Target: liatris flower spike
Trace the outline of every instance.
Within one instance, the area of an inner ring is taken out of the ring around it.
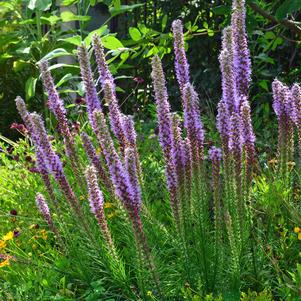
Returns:
[[[172,28],[174,39],[175,66],[176,75],[180,88],[180,90],[183,91],[185,85],[190,82],[189,73],[189,67],[186,56],[185,51],[184,45],[183,26],[181,20],[175,20],[172,24]]]
[[[100,227],[103,236],[106,242],[108,247],[113,254],[115,253],[115,249],[113,243],[110,232],[108,228],[107,222],[105,217],[104,208],[103,209],[104,202],[103,195],[98,185],[96,173],[96,169],[92,166],[89,166],[86,170],[85,174],[86,176],[87,184],[88,186],[89,200],[91,211],[95,216]]]
[[[93,81],[93,77],[91,67],[89,61],[88,53],[86,48],[82,43],[82,45],[78,47],[78,58],[80,65],[81,74],[85,87],[85,91],[86,93],[85,98],[87,106],[88,115],[92,128],[93,126],[93,114],[94,110],[101,110],[101,106],[95,86]]]
[[[42,150],[38,147],[39,142],[35,132],[34,133],[34,128],[29,112],[28,112],[24,101],[21,97],[17,97],[15,101],[16,101],[16,106],[20,115],[28,130],[31,138],[36,146],[35,152],[37,160],[37,164],[38,170],[41,175],[41,176],[51,200],[52,200],[55,207],[58,208],[58,204],[55,197],[54,190],[53,190],[49,176],[49,172],[47,166],[47,165],[44,159]]]
[[[58,231],[55,226],[53,222],[49,208],[47,204],[43,195],[39,193],[37,193],[36,196],[36,204],[44,219],[47,223],[49,227],[57,236],[59,235]]]
[[[174,140],[172,126],[172,121],[169,102],[168,101],[168,96],[166,87],[166,83],[160,58],[158,56],[154,56],[152,60],[152,71],[151,75],[152,77],[155,94],[155,98],[157,107],[157,115],[159,127],[159,139],[163,152],[166,166],[165,171],[168,189],[169,190],[170,198],[171,205],[176,223],[179,225],[180,221],[179,214],[179,204],[177,194],[177,185],[175,165],[175,152],[173,148],[174,144]]]

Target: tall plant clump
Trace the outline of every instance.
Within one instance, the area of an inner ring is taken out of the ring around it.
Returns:
[[[178,20],[173,22],[176,79],[178,80],[184,114],[184,129],[179,128],[170,111],[162,66],[159,57],[154,57],[152,61],[152,75],[156,101],[160,135],[160,141],[166,164],[166,175],[171,205],[178,234],[183,240],[183,249],[184,257],[189,258],[187,272],[194,270],[189,265],[191,257],[197,257],[201,269],[200,273],[191,273],[201,278],[203,283],[212,289],[217,278],[221,277],[220,273],[227,265],[231,265],[231,273],[234,286],[239,287],[240,267],[240,260],[242,253],[247,247],[248,238],[251,221],[249,206],[253,167],[255,162],[255,137],[251,123],[250,108],[248,97],[248,90],[251,79],[251,63],[245,27],[245,1],[233,1],[231,25],[224,30],[220,58],[222,78],[222,97],[218,106],[217,127],[220,134],[222,145],[222,151],[216,148],[211,149],[209,153],[212,163],[212,183],[213,205],[208,197],[208,193],[211,189],[207,179],[207,165],[205,160],[204,139],[204,131],[200,116],[200,111],[198,105],[198,97],[190,81],[189,67],[184,49],[184,40],[182,22]],[[225,255],[230,255],[231,262],[223,262]],[[211,231],[215,232],[215,240],[210,237]],[[213,210],[213,224],[210,214]],[[231,254],[222,254],[228,250]],[[212,270],[211,262],[215,263]]]
[[[38,207],[50,228],[59,239],[63,252],[72,256],[77,254],[76,244],[72,240],[74,234],[68,226],[71,220],[80,234],[86,237],[87,250],[83,247],[84,252],[92,251],[91,262],[87,259],[87,270],[92,268],[95,257],[101,260],[101,269],[113,279],[109,284],[121,288],[123,296],[129,298],[146,296],[147,290],[152,289],[157,296],[165,296],[171,282],[178,281],[178,288],[186,285],[209,292],[222,292],[223,288],[240,289],[242,257],[249,252],[248,238],[252,223],[250,208],[252,175],[256,158],[248,92],[251,75],[251,64],[245,27],[245,0],[234,0],[231,25],[224,30],[220,58],[222,78],[222,96],[218,106],[217,125],[221,140],[221,148],[212,147],[209,151],[205,149],[205,131],[201,120],[198,96],[190,80],[189,67],[184,48],[183,26],[180,20],[173,21],[172,28],[174,37],[175,69],[184,114],[183,127],[179,116],[171,111],[163,68],[159,56],[154,56],[152,60],[152,78],[157,110],[160,143],[165,162],[165,174],[169,196],[172,225],[158,227],[160,233],[152,234],[146,200],[142,201],[143,191],[146,187],[143,179],[137,144],[137,136],[132,119],[121,112],[118,102],[114,79],[108,67],[100,37],[94,36],[92,42],[102,90],[102,103],[94,82],[87,49],[84,45],[79,46],[78,53],[82,79],[85,87],[85,96],[89,126],[94,134],[91,138],[83,129],[80,135],[82,146],[89,162],[88,167],[78,151],[79,142],[69,129],[67,116],[63,101],[59,96],[48,68],[48,63],[44,61],[40,63],[42,78],[49,99],[48,103],[59,124],[59,133],[63,139],[67,160],[66,168],[49,139],[41,116],[27,111],[24,101],[19,96],[16,100],[17,107],[30,134],[36,153],[38,169],[46,188],[48,198],[37,195]],[[122,213],[120,221],[113,225],[106,216],[105,203],[111,199]],[[284,156],[283,141],[288,141],[289,124],[285,124],[280,130],[279,152]],[[160,241],[159,237],[169,240],[169,244],[164,243],[164,248],[171,248],[165,252],[155,249],[154,241]],[[300,100],[300,87],[294,85],[292,93]],[[80,202],[78,194],[87,196],[89,206]],[[158,262],[168,265],[173,262],[173,269],[158,267]],[[176,288],[169,297],[178,296],[180,289]],[[123,243],[119,243],[120,232],[125,233]],[[68,176],[68,171],[74,173],[75,183]],[[300,132],[300,120],[296,118],[291,120],[297,124]],[[174,251],[181,260],[175,264]],[[50,215],[53,210],[57,213],[57,220]],[[181,274],[180,280],[175,280],[174,274]],[[125,243],[127,252],[120,252]],[[278,97],[279,83],[274,93]]]

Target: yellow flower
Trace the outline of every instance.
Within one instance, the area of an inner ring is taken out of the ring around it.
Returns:
[[[48,239],[48,236],[46,230],[41,230],[40,233],[43,239],[46,240]]]
[[[82,195],[78,198],[82,201],[85,200],[85,196]]]
[[[13,239],[14,235],[13,231],[8,232],[5,236],[4,234],[3,238],[4,241],[8,241],[12,239]]]
[[[0,240],[0,250],[5,248],[6,246],[6,242],[4,240]]]
[[[100,155],[99,154],[101,153],[101,149],[99,148],[96,149],[96,154]]]
[[[299,232],[298,235],[298,240],[301,240],[301,232]]]
[[[8,258],[6,259],[1,262],[0,263],[0,268],[4,267],[9,265],[9,259]]]
[[[295,233],[299,233],[300,232],[300,228],[299,227],[295,227],[294,230]]]
[[[147,296],[152,296],[152,292],[150,291],[148,291],[147,294]]]
[[[37,228],[37,224],[33,224],[29,226],[29,229],[36,229]]]
[[[106,208],[112,208],[113,206],[113,204],[111,203],[105,203],[104,208],[108,209]]]
[[[112,218],[116,216],[116,213],[113,212],[113,213],[108,214],[107,218],[108,216],[108,219]]]

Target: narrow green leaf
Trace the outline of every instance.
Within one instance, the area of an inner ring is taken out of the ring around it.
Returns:
[[[56,87],[60,87],[62,85],[66,82],[73,78],[72,74],[70,73],[68,73],[62,77],[56,85]]]
[[[61,16],[60,16],[63,22],[81,21],[83,22],[88,21],[89,21],[91,17],[90,16],[86,16],[76,15],[69,11],[65,11],[61,13]]]
[[[120,8],[116,8],[115,6],[110,8],[109,10],[112,17],[113,17],[126,12],[131,11],[136,8],[143,6],[145,5],[142,3],[139,4],[127,5],[121,5]]]
[[[161,23],[162,27],[160,28],[162,28],[162,32],[165,30],[168,18],[169,17],[165,14],[163,18],[162,19],[162,25]]]
[[[62,68],[70,68],[79,69],[79,66],[75,65],[60,63],[52,65],[49,68],[50,71],[55,69]]]
[[[55,49],[42,58],[42,59],[47,60],[49,60],[57,57],[66,56],[72,56],[73,54],[66,51],[66,50],[62,48],[58,48],[56,49]]]

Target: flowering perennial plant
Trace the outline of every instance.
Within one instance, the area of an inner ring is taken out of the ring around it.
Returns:
[[[219,57],[222,80],[222,94],[217,110],[216,126],[220,136],[220,148],[213,146],[208,150],[205,146],[205,131],[200,115],[199,98],[190,80],[189,65],[186,57],[182,21],[176,20],[171,24],[174,37],[175,69],[183,110],[183,127],[180,116],[171,111],[161,59],[157,55],[152,58],[152,79],[159,131],[159,140],[165,163],[165,175],[171,213],[168,220],[170,228],[153,221],[144,192],[145,185],[138,152],[135,124],[131,116],[124,115],[119,106],[114,79],[107,64],[101,38],[95,34],[91,40],[102,90],[98,93],[93,78],[87,48],[83,43],[78,47],[78,58],[84,87],[89,125],[79,133],[83,148],[89,162],[83,174],[84,161],[77,150],[80,146],[69,128],[65,106],[56,89],[46,61],[40,62],[41,77],[48,96],[48,105],[57,120],[68,158],[66,168],[50,141],[41,116],[27,111],[24,101],[19,96],[16,100],[16,105],[34,145],[38,169],[48,193],[49,207],[43,195],[36,194],[37,206],[51,230],[67,245],[70,233],[65,237],[65,228],[50,213],[50,209],[60,219],[65,219],[61,209],[65,209],[89,240],[89,247],[97,249],[101,239],[103,267],[108,269],[118,285],[128,286],[124,294],[127,298],[146,296],[152,284],[156,286],[155,295],[164,296],[164,277],[171,279],[176,273],[172,270],[163,275],[157,264],[160,252],[149,239],[146,224],[150,224],[164,233],[157,240],[172,245],[170,254],[179,256],[183,265],[179,273],[183,274],[183,282],[195,287],[201,284],[208,291],[220,292],[223,285],[239,292],[242,269],[242,260],[250,249],[249,238],[253,223],[251,210],[253,174],[256,161],[255,137],[252,125],[248,90],[251,83],[251,63],[245,26],[245,0],[233,0],[231,24],[223,31],[221,52]],[[276,79],[272,85],[274,102],[273,106],[279,122],[279,136],[278,151],[281,171],[288,173],[287,163],[293,160],[293,148],[294,126],[297,130],[301,150],[301,87],[295,83],[291,89]],[[128,231],[135,242],[135,256],[126,254],[134,243],[119,242],[114,238],[116,229],[123,233]],[[112,204],[123,223],[112,223],[107,212],[106,202]],[[136,258],[140,265],[137,271],[124,261],[123,254]],[[66,171],[70,165],[77,183],[68,178]],[[88,212],[85,202],[86,197],[92,214]],[[94,228],[101,232],[95,236]],[[81,198],[77,197],[80,188]],[[124,244],[128,247],[122,252]],[[99,227],[92,227],[97,222]],[[89,129],[92,135],[87,134]]]

